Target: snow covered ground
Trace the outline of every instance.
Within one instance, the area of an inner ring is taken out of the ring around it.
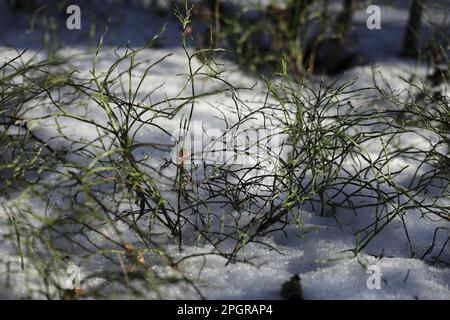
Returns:
[[[373,209],[359,210],[357,215],[340,207],[333,217],[320,216],[309,208],[301,208],[302,226],[291,225],[284,230],[264,237],[264,245],[249,242],[239,257],[248,260],[227,265],[227,259],[216,255],[207,255],[215,250],[209,245],[197,245],[194,231],[181,253],[173,242],[167,245],[167,253],[176,259],[198,254],[198,258],[189,258],[179,266],[194,283],[208,299],[278,299],[281,285],[294,274],[300,274],[304,299],[450,299],[450,246],[447,242],[450,235],[449,222],[434,216],[424,216],[410,209],[403,222],[399,217],[395,219],[375,237],[356,259],[350,252],[356,245],[356,231],[373,222],[376,214]],[[161,42],[160,48],[147,49],[139,54],[140,59],[156,60],[162,57],[168,57],[152,69],[139,94],[144,97],[157,87],[151,97],[156,101],[185,92],[186,78],[179,75],[187,72],[186,57],[177,37],[179,30],[173,17],[153,14],[149,23],[147,13],[137,8],[122,11],[120,3],[112,5],[112,26],[105,40],[105,48],[99,59],[99,71],[105,70],[117,60],[112,49],[129,41],[132,46],[139,45],[158,31],[162,23],[168,20],[167,40]],[[385,42],[364,38],[360,45],[370,53],[367,60],[376,61],[377,68],[394,91],[402,92],[408,85],[400,78],[413,72],[424,78],[428,71],[426,67],[394,58],[400,30],[396,25],[389,29],[389,24],[404,21],[406,9],[389,10],[387,27],[374,35]],[[27,296],[30,287],[39,286],[33,278],[38,275],[20,271],[21,261],[9,241],[0,241],[0,298],[17,298]],[[0,64],[17,54],[12,47],[20,51],[28,49],[23,59],[28,59],[37,54],[45,56],[45,52],[39,50],[41,38],[32,33],[27,33],[22,22],[0,20]],[[228,93],[201,100],[196,106],[192,121],[201,121],[205,129],[224,129],[223,115],[231,122],[237,117],[232,97]],[[253,108],[263,104],[266,98],[264,85],[257,79],[241,71],[231,61],[224,61],[228,72],[223,76],[235,86],[249,87],[258,82],[253,91],[241,91],[240,98]],[[89,75],[93,61],[93,46],[68,31],[60,31],[66,46],[62,52],[64,56],[74,56],[71,62],[81,75]],[[373,67],[368,64],[349,69],[340,81],[357,79],[352,88],[373,87]],[[93,139],[98,134],[93,126],[67,119],[65,133],[73,138]],[[192,299],[198,298],[197,293],[187,284],[163,286],[159,297],[173,299],[185,298]],[[99,256],[84,264],[74,254],[72,258],[85,276],[110,267],[108,260]],[[141,131],[140,140],[169,144],[169,140],[155,126]],[[60,134],[49,119],[36,124],[36,133],[44,140]],[[377,266],[382,274],[381,289],[369,289],[367,284],[371,274],[366,271],[369,266]],[[411,165],[402,175],[403,184],[410,182],[417,165],[412,159],[397,159],[393,166]],[[152,154],[151,164],[155,167],[162,166],[164,156],[170,155],[170,151],[145,149],[143,153]],[[187,116],[188,110],[170,121],[162,118],[160,125],[170,132],[176,131],[182,116]],[[206,79],[195,84],[198,92],[205,92],[218,85]],[[427,142],[418,135],[412,135],[404,142],[426,147]],[[36,212],[45,211],[43,203],[29,199],[23,205],[33,207]],[[172,273],[171,268],[156,264],[153,269],[162,274]],[[375,156],[381,151],[381,144],[368,147],[368,153]],[[92,109],[91,115],[100,123],[105,121],[103,114]],[[1,198],[4,208],[19,200]],[[261,119],[254,119],[247,124],[250,128],[261,124]],[[7,213],[0,205],[0,220],[7,221]],[[374,45],[386,49],[382,55],[375,55]],[[55,148],[65,143],[63,139],[50,142]],[[137,76],[145,70],[146,64],[135,69]],[[364,100],[355,99],[354,105],[364,106]],[[45,113],[47,109],[33,110],[34,115]],[[165,175],[173,177],[175,172],[162,170]],[[425,197],[417,194],[417,201],[426,201]],[[101,282],[101,277],[93,277],[92,282]],[[434,257],[439,255],[439,263],[432,263]],[[441,205],[450,205],[450,198],[444,201]],[[431,252],[427,252],[434,240],[435,244]],[[7,229],[3,227],[0,232],[7,235]],[[152,292],[144,298],[155,297]],[[401,21],[395,20],[401,12]],[[220,106],[220,112],[212,106]],[[33,297],[44,298],[37,293]],[[362,20],[363,13],[356,15]],[[125,65],[118,68],[124,72]],[[111,296],[116,297],[112,289]],[[123,54],[125,49],[118,51]]]

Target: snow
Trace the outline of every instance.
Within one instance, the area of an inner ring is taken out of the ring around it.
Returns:
[[[372,223],[378,214],[369,208],[358,210],[356,214],[348,210],[338,209],[334,217],[322,217],[306,208],[299,208],[302,224],[288,226],[284,232],[277,232],[264,237],[265,245],[250,242],[238,257],[249,261],[228,264],[225,258],[210,253],[215,250],[209,245],[199,245],[195,240],[195,233],[188,236],[182,253],[172,242],[167,244],[168,253],[176,260],[195,253],[200,256],[183,261],[179,267],[194,281],[208,299],[278,299],[280,286],[294,274],[300,274],[304,299],[450,299],[449,245],[445,246],[450,233],[448,222],[433,216],[423,216],[412,208],[404,217],[414,254],[412,256],[402,221],[398,218],[383,229],[357,257],[351,255],[357,240],[355,232]],[[163,21],[169,20],[167,35],[160,48],[146,49],[139,55],[139,59],[153,61],[168,56],[150,72],[143,85],[142,98],[154,88],[159,87],[150,97],[155,102],[184,92],[186,65],[185,53],[177,44],[178,29],[172,17],[152,16],[154,20],[148,25],[148,13],[133,7],[122,16],[121,3],[113,3],[111,35],[106,38],[106,48],[99,58],[99,74],[114,63],[117,54],[123,54],[127,49],[111,50],[129,41],[131,46],[141,44],[157,32]],[[406,11],[396,8],[386,11],[387,23],[392,25],[390,33],[375,33],[375,38],[368,37],[360,43],[370,62],[376,61],[376,73],[383,76],[395,93],[403,93],[407,88],[401,78],[413,73],[426,77],[426,67],[391,57],[398,51],[399,25],[405,23]],[[29,288],[39,288],[39,274],[24,272],[20,269],[21,261],[9,241],[0,241],[0,298],[13,298],[28,297]],[[199,101],[192,121],[201,121],[205,129],[225,129],[224,114],[230,122],[237,117],[233,101],[229,95],[224,94]],[[21,49],[30,48],[22,59],[27,60],[34,56],[44,57],[45,53],[39,50],[39,41],[34,34],[26,33],[23,25],[12,25],[8,31],[3,20],[0,30],[0,63],[17,54],[10,46]],[[251,87],[259,82],[252,92],[242,91],[239,97],[252,108],[262,104],[266,98],[263,85],[255,78],[242,72],[231,61],[224,61],[229,72],[225,73],[226,79],[237,86]],[[60,31],[67,47],[60,54],[64,56],[73,56],[71,63],[81,76],[87,76],[92,69],[93,47],[85,42],[77,43],[68,31]],[[15,205],[31,207],[40,214],[45,213],[45,204],[33,199],[24,201],[19,198],[6,199],[2,196],[0,210],[0,235],[7,235],[8,207]],[[368,63],[348,70],[341,80],[357,79],[353,88],[372,87],[374,66]],[[64,133],[72,138],[93,140],[98,136],[93,126],[71,119],[64,119]],[[188,285],[167,285],[157,296],[153,291],[148,293],[148,298],[194,299],[199,297]],[[75,264],[80,265],[84,274],[90,274],[100,270],[108,270],[111,266],[107,259],[98,255],[86,262],[74,256]],[[170,139],[154,126],[141,131],[140,141],[150,141],[170,145]],[[391,171],[410,165],[402,174],[403,184],[409,184],[418,163],[410,159],[396,159]],[[36,133],[44,140],[61,134],[49,119],[36,124]],[[381,289],[369,290],[367,266],[378,266],[382,274]],[[401,136],[402,141],[423,150],[429,145],[420,133],[409,133]],[[144,149],[142,154],[152,153],[150,164],[157,168],[162,162],[162,155],[167,156],[168,152]],[[173,120],[157,120],[169,132],[177,131],[182,114],[178,114]],[[88,114],[100,124],[106,121],[105,114],[90,105]],[[197,92],[205,92],[221,85],[206,80],[197,84]],[[153,271],[167,276],[174,271],[163,265],[154,264]],[[369,145],[366,151],[375,158],[380,150],[380,145]],[[260,125],[263,119],[253,119],[245,125],[249,128]],[[362,107],[370,95],[355,99],[355,105]],[[31,111],[30,116],[42,115],[49,110],[43,108]],[[50,140],[53,147],[64,145],[65,139]],[[146,65],[136,68],[136,84]],[[125,226],[119,226],[131,241],[134,237]],[[88,280],[91,285],[101,283],[102,279],[95,277]],[[432,263],[442,247],[440,260],[446,263]],[[109,296],[126,297],[110,288]],[[427,252],[438,229],[433,250]],[[100,246],[104,238],[91,235]],[[167,176],[174,177],[174,172],[166,171]],[[360,12],[356,21],[364,21]],[[425,197],[418,196],[418,201],[427,201]],[[380,47],[385,49],[380,60]],[[254,171],[247,179],[258,174]],[[374,103],[382,109],[382,103]],[[211,105],[219,106],[220,112]],[[123,71],[126,65],[117,68]],[[33,298],[44,298],[38,294]],[[441,204],[450,205],[449,201]]]

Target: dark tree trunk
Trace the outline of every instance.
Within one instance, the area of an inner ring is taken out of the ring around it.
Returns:
[[[322,43],[320,49],[326,50],[326,61],[322,61],[323,66],[318,66],[317,71],[321,71],[329,73],[334,73],[339,71],[346,68],[349,63],[345,61],[345,68],[341,65],[347,57],[348,53],[348,38],[353,21],[354,14],[357,8],[358,0],[345,0],[343,10],[337,18],[337,39],[332,39],[327,43]]]
[[[358,0],[345,0],[344,5],[344,9],[339,18],[338,25],[340,38],[342,43],[346,43],[348,35],[349,34],[353,19],[353,17],[357,7]]]
[[[421,21],[424,9],[425,4],[425,0],[412,0],[410,8],[409,19],[404,39],[402,52],[404,56],[416,57],[419,51],[418,46],[419,42],[421,25]]]

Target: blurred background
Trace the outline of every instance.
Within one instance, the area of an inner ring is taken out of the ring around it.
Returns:
[[[334,74],[354,66],[400,58],[418,59],[432,65],[447,65],[449,46],[449,24],[450,2],[446,0],[431,1],[423,0],[374,1],[350,0],[333,1],[321,0],[309,1],[303,0],[265,1],[251,0],[244,1],[228,0],[188,1],[187,6],[192,9],[192,22],[190,26],[189,45],[198,48],[223,48],[227,51],[221,55],[236,62],[250,72],[271,72],[280,70],[282,61],[286,62],[290,71],[300,73]],[[38,48],[52,52],[63,46],[95,46],[106,26],[110,29],[105,43],[110,46],[143,46],[165,25],[165,30],[155,46],[162,47],[180,46],[181,26],[174,13],[177,9],[183,11],[186,4],[181,0],[114,0],[96,1],[78,0],[74,1],[56,0],[1,0],[0,7],[3,17],[0,23],[0,45],[23,49]],[[66,26],[67,8],[71,4],[77,4],[81,10],[81,30],[68,30]],[[368,19],[379,24],[379,28],[371,29],[367,27]],[[373,5],[378,6],[379,14],[371,9]]]

